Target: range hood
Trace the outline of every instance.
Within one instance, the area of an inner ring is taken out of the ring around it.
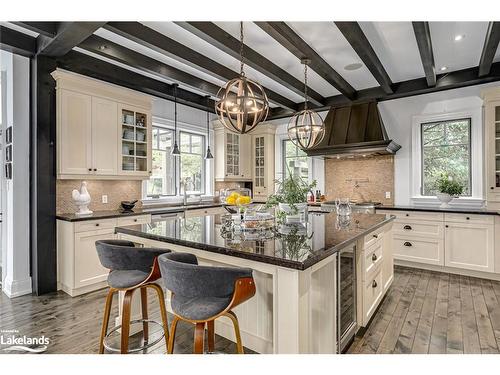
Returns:
[[[376,101],[340,107],[332,107],[328,113],[325,120],[325,135],[321,143],[316,147],[306,151],[308,156],[320,156],[326,158],[358,157],[368,156],[394,154],[402,147],[389,138],[385,129],[382,119],[378,110]]]

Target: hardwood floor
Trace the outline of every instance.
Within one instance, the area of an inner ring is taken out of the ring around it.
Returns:
[[[46,353],[85,354],[97,353],[105,299],[108,290],[104,289],[78,297],[73,298],[62,292],[50,294],[38,297],[29,295],[10,299],[0,292],[0,330],[17,330],[16,336],[27,336],[38,337],[44,335],[50,339],[50,344]],[[174,353],[187,354],[193,351],[194,326],[185,322],[179,322],[176,336]],[[215,345],[215,353],[236,353],[236,344],[216,334]],[[155,296],[151,293],[148,297],[150,319],[161,322],[161,319]],[[164,340],[148,349],[146,353],[166,353],[165,341]],[[118,314],[117,299],[115,294],[110,321],[110,328],[114,326],[114,320]],[[150,343],[161,334],[159,326],[150,325]],[[130,338],[130,348],[137,347],[141,344],[142,334],[140,333]],[[113,336],[110,344],[118,348],[119,344],[119,335]],[[1,349],[7,345],[0,345],[0,353],[7,353]],[[253,353],[250,349],[245,348],[245,353]],[[172,317],[169,313],[169,323]]]
[[[347,353],[500,353],[500,282],[401,267],[396,267],[394,283],[363,335],[357,336]],[[50,338],[51,342],[46,353],[97,353],[106,289],[73,298],[61,292],[39,297],[29,295],[11,299],[0,293],[0,330],[17,330],[19,336],[45,336]],[[176,340],[175,353],[192,353],[194,326],[180,321]],[[216,335],[215,352],[236,353],[235,343]],[[159,311],[153,295],[148,298],[150,305],[150,318],[160,321]],[[163,340],[146,352],[150,353],[165,353],[165,345]],[[159,327],[150,326],[151,341],[160,334]],[[118,313],[117,300],[115,296],[110,327]],[[138,345],[143,337],[139,334],[131,339],[131,347]],[[113,345],[118,345],[118,340],[113,340]],[[245,348],[246,353],[253,352]]]
[[[442,354],[477,353],[500,353],[500,282],[396,266],[394,283],[382,303],[366,330],[355,339],[348,352],[353,354],[394,353],[437,353]]]

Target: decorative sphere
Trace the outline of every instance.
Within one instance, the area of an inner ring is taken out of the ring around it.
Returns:
[[[219,90],[218,95],[219,100],[215,103],[215,110],[219,119],[226,128],[233,132],[244,134],[249,132],[255,128],[257,124],[266,119],[269,109],[269,103],[266,95],[261,85],[254,81],[249,79],[244,76],[239,77],[231,80]]]
[[[305,109],[295,114],[290,120],[288,124],[288,129],[287,131],[289,139],[298,147],[303,150],[307,150],[316,146],[323,140],[325,133],[325,126],[322,118],[315,110]]]

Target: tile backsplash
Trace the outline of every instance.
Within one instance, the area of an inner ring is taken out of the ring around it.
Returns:
[[[352,159],[329,159],[325,160],[325,193],[327,200],[334,200],[337,198],[349,198],[355,201],[369,201],[380,202],[386,205],[392,205],[394,202],[394,157],[390,155]],[[359,180],[359,188],[354,188],[355,180]],[[386,192],[390,192],[390,198],[386,199]]]
[[[111,210],[115,210],[120,208],[120,202],[126,200],[138,200],[136,207],[141,207],[141,201],[142,181],[130,180],[86,180],[88,190],[92,200],[89,207],[92,211]],[[56,205],[56,210],[57,214],[66,213],[71,213],[76,212],[77,208],[72,199],[72,190],[75,189],[79,190],[82,180],[57,180],[56,185],[56,194],[57,198]],[[102,195],[108,195],[108,203],[103,205],[102,201]]]

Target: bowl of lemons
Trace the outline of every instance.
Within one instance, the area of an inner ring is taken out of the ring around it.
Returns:
[[[226,190],[225,198],[223,198],[223,203],[230,206],[234,206],[241,207],[246,206],[252,203],[251,192],[250,194],[250,189],[244,188],[240,188],[238,189],[230,189]]]

